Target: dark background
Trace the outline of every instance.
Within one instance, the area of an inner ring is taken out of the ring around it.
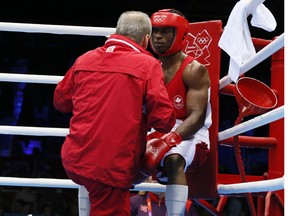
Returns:
[[[224,27],[233,8],[238,1],[232,0],[154,0],[141,1],[137,0],[111,1],[62,1],[7,1],[4,6],[0,6],[0,22],[69,25],[78,26],[115,27],[119,15],[126,10],[140,10],[150,15],[157,10],[167,8],[174,8],[180,10],[190,22],[213,20],[222,20]],[[63,76],[72,64],[76,57],[89,50],[102,45],[105,41],[106,37],[64,35],[33,33],[0,32],[0,73],[18,73],[52,75],[58,75]],[[0,176],[55,178],[67,178],[61,163],[60,152],[64,137],[47,137],[0,135]],[[55,85],[47,84],[33,84],[0,82],[0,125],[9,125],[47,127],[60,127],[65,128],[69,126],[70,114],[62,114],[55,110],[52,103]],[[277,22],[276,31],[270,32],[253,27],[250,29],[252,37],[270,40],[284,32],[284,0],[267,0],[263,3],[273,14]],[[243,155],[247,174],[263,174],[267,169],[267,150],[243,149]],[[233,97],[220,96],[220,121],[219,130],[221,131],[232,126],[238,114],[238,109]],[[219,171],[223,173],[237,173],[233,152],[229,147],[219,147]],[[256,67],[251,75],[269,84],[270,59],[269,58],[260,65]],[[229,58],[223,52],[221,58],[221,76],[226,75],[228,70],[227,66]],[[265,136],[268,132],[268,127],[264,126],[246,133],[248,134]],[[17,193],[15,189],[5,187],[2,191]],[[3,205],[8,210],[9,202]],[[8,200],[14,198],[8,196]],[[51,194],[56,192],[50,190]]]

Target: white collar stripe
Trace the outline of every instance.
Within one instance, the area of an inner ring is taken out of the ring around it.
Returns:
[[[109,39],[104,43],[106,43],[110,41],[116,41],[122,43],[123,43],[129,46],[133,49],[139,52],[140,52],[140,50],[136,48],[136,47],[129,43],[125,41],[117,39]]]

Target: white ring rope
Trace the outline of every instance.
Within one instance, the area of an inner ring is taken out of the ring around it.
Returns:
[[[18,32],[35,33],[42,33],[59,34],[80,35],[101,36],[108,36],[114,33],[115,32],[115,28],[100,27],[90,27],[80,26],[62,25],[40,24],[22,23],[4,22],[0,22],[0,31]],[[263,0],[250,0],[250,1],[247,5],[246,10],[250,13],[252,13],[258,5],[265,1]]]
[[[33,187],[40,187],[59,188],[77,188],[80,186],[76,184],[71,180],[69,179],[61,179],[41,178],[26,178],[8,177],[0,177],[0,185],[3,186],[14,186]]]
[[[6,126],[0,125],[0,134],[11,135],[16,135],[35,136],[48,136],[65,137],[69,132],[69,128],[59,128],[43,127],[39,127],[19,126]]]
[[[261,50],[259,52],[240,67],[240,75],[244,74],[246,72],[260,63],[283,47],[284,47],[284,32],[283,34],[266,46]],[[62,78],[63,80],[63,76],[55,76],[41,75],[19,74],[4,73],[0,73],[0,81],[11,82],[27,82],[32,83],[53,84],[57,84]],[[231,80],[229,76],[224,76],[219,82],[219,89],[223,88],[227,85],[231,83]]]
[[[284,117],[284,105],[273,110],[242,123],[239,124],[233,127],[218,133],[218,142],[225,139],[250,130],[272,122]],[[69,132],[69,128],[62,128],[40,127],[17,126],[10,126],[0,125],[0,134],[11,135],[17,135],[40,136],[56,136],[65,137]]]
[[[14,186],[35,187],[40,187],[61,188],[71,188],[71,189],[75,188],[79,188],[79,185],[73,182],[72,180],[68,179],[62,179],[42,178],[27,178],[7,177],[0,177],[0,185],[3,186]],[[166,188],[166,186],[158,183],[140,183],[142,184],[135,185],[133,189],[130,190],[138,191],[141,190],[146,191],[148,190],[160,192],[165,192]]]
[[[236,193],[236,194],[241,193],[260,192],[275,191],[284,189],[284,175],[283,177],[274,179],[266,180],[259,181],[247,182],[232,184],[219,184],[218,187],[218,194],[223,195],[231,194]]]
[[[115,32],[115,28],[102,27],[88,27],[80,26],[60,25],[40,24],[20,23],[4,22],[0,22],[0,31],[17,32],[36,33],[40,33],[61,34],[76,35],[97,36],[108,36],[114,33]]]
[[[242,133],[246,132],[250,130],[264,125],[270,123],[279,119],[284,118],[284,106],[280,106],[280,107],[274,109],[268,112],[249,120],[245,122],[243,122],[230,128],[218,133],[218,141],[222,141],[223,140]]]
[[[254,192],[263,192],[280,190],[284,189],[284,178],[282,177],[277,179],[258,181],[241,183],[233,184],[218,184],[218,195],[232,194],[236,193],[237,194],[241,193]],[[68,179],[30,178],[3,177],[0,177],[0,186],[12,186],[37,187],[62,188],[68,188],[75,189],[79,188],[79,185],[75,184],[72,180]],[[165,192],[167,186],[156,183],[142,183],[135,186],[131,191],[148,191],[161,192]]]
[[[63,79],[63,76],[42,75],[24,74],[18,74],[4,73],[0,73],[0,81],[5,82],[16,82],[31,83],[50,84],[56,84]]]

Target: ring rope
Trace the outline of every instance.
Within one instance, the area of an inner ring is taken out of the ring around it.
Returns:
[[[218,187],[218,193],[222,195],[224,195],[236,193],[243,193],[260,192],[275,191],[284,189],[284,175],[283,177],[274,179],[258,181],[229,184],[219,184]]]
[[[62,34],[79,35],[102,36],[109,36],[109,35],[114,33],[115,32],[115,28],[103,27],[92,27],[64,25],[39,24],[24,23],[4,22],[0,22],[0,31],[18,32],[35,33],[41,33]],[[250,14],[255,10],[257,6],[264,2],[264,0],[252,0],[247,4],[246,9],[249,13],[247,14]]]
[[[59,128],[43,127],[39,127],[19,126],[8,126],[0,125],[0,134],[11,135],[18,135],[37,136],[42,136],[65,137],[69,132],[69,128]]]
[[[280,106],[280,107],[274,109],[270,111],[247,121],[241,123],[223,131],[218,133],[218,141],[222,141],[223,140],[242,133],[246,132],[250,130],[264,125],[270,123],[279,119],[284,118],[284,106]]]
[[[4,22],[0,22],[0,31],[16,32],[37,33],[42,33],[61,34],[76,35],[97,36],[106,36],[106,37],[114,33],[115,32],[115,28],[103,27],[90,27],[80,26],[60,25],[40,24],[22,23]]]
[[[0,31],[24,32],[33,33],[45,33],[60,34],[83,35],[104,36],[108,36],[115,32],[115,28],[99,27],[88,27],[78,26],[58,25],[40,24],[20,23],[4,22],[0,22]],[[273,41],[257,53],[245,63],[240,67],[240,75],[246,72],[250,69],[257,65],[264,60],[283,47],[284,47],[284,33],[283,33]],[[219,89],[221,89],[233,81],[228,76],[224,76],[219,82]],[[260,2],[255,1],[250,2],[248,6],[250,8],[252,8]],[[261,2],[263,0],[257,0]]]
[[[14,82],[31,83],[50,84],[56,84],[63,79],[63,76],[42,75],[24,74],[18,74],[4,73],[0,73],[0,81],[5,82]]]
[[[275,179],[249,182],[232,184],[218,184],[218,194],[221,195],[245,193],[250,192],[260,192],[275,191],[284,189],[284,177]],[[0,177],[0,186],[15,186],[34,187],[38,187],[61,188],[67,188],[76,189],[80,186],[72,181],[73,180],[67,179],[35,178],[28,178],[6,177]],[[148,191],[161,192],[165,192],[167,186],[156,183],[142,183],[135,186],[131,191]]]
[[[228,129],[218,133],[218,141],[221,141],[236,135],[246,132],[250,130],[272,122],[284,117],[284,105],[261,115],[242,123],[241,123]],[[10,126],[0,125],[0,134],[11,135],[17,135],[40,136],[56,136],[65,137],[69,132],[69,128],[63,128],[43,127],[39,127],[17,126]]]
[[[273,41],[258,52],[250,59],[240,67],[240,75],[244,74],[246,72],[257,65],[276,52],[283,47],[284,47],[284,33],[278,37]],[[40,75],[20,74],[0,73],[0,81],[11,82],[25,82],[34,83],[53,84],[57,84],[62,78],[63,80],[63,76],[56,76]],[[232,81],[229,76],[225,75],[220,81],[219,79],[219,89],[221,89],[232,82]]]

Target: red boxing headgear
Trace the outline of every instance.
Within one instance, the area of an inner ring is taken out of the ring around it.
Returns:
[[[152,43],[150,43],[153,50],[153,51],[159,55],[169,55],[175,53],[180,50],[182,49],[182,44],[183,46],[184,39],[188,32],[189,28],[189,24],[188,20],[184,17],[178,14],[169,11],[172,9],[162,9],[164,10],[160,10],[157,12],[153,13],[151,17],[152,27],[174,27],[175,29],[175,36],[173,41],[170,47],[166,52],[161,54],[157,52],[154,48]]]

